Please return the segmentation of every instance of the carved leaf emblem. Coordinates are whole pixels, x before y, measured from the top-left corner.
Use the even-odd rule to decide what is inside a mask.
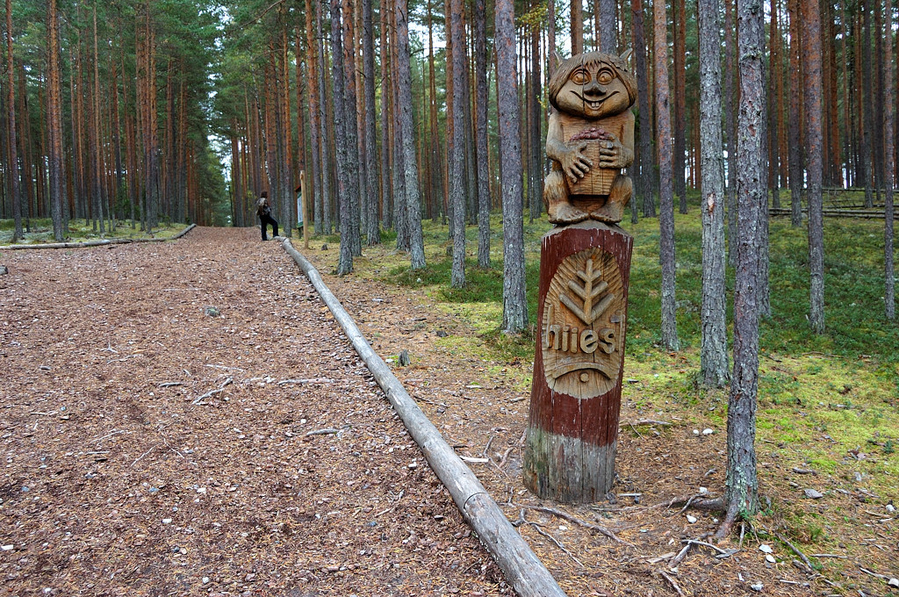
[[[602,315],[615,299],[614,293],[608,292],[594,305],[595,300],[608,290],[609,286],[602,278],[602,267],[595,269],[594,260],[590,258],[585,261],[585,269],[575,272],[581,283],[576,280],[569,280],[568,287],[580,300],[580,306],[565,294],[560,294],[559,300],[586,325],[592,325],[595,320]]]

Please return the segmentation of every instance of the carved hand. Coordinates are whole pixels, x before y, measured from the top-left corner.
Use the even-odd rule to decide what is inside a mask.
[[[600,141],[600,157],[599,166],[603,168],[623,168],[629,166],[633,161],[633,151],[622,144],[618,138],[611,134],[607,134],[607,139]]]
[[[592,160],[588,159],[582,152],[587,146],[587,142],[580,144],[574,148],[567,149],[560,154],[560,162],[563,170],[572,183],[576,183],[579,179],[583,178],[593,165]]]

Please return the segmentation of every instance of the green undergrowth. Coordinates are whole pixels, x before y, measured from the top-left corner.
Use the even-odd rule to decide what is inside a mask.
[[[132,228],[129,221],[119,221],[114,228],[110,228],[107,221],[104,233],[100,233],[99,229],[95,230],[91,222],[81,219],[74,219],[69,221],[69,230],[63,242],[81,242],[106,239],[170,238],[186,228],[183,224],[162,223],[149,235],[142,231],[138,222],[136,228]],[[47,219],[31,219],[23,239],[15,244],[44,244],[58,242],[54,240],[52,220]],[[11,245],[14,231],[14,220],[0,220],[0,245]]]
[[[899,464],[899,325],[884,318],[883,223],[875,220],[825,218],[825,335],[813,335],[808,324],[809,282],[806,227],[792,228],[788,216],[770,220],[770,316],[761,319],[757,438],[760,460],[773,457],[792,467],[813,469],[826,479],[824,489],[861,487],[884,499],[898,499]],[[621,224],[635,239],[630,280],[624,397],[645,414],[674,419],[678,424],[726,432],[727,389],[706,389],[700,383],[702,236],[700,212],[693,195],[688,215],[676,214],[677,311],[680,351],[671,354],[660,347],[660,301],[659,224],[656,218]],[[381,246],[365,248],[363,257],[356,259],[354,275],[421,292],[432,305],[475,330],[475,337],[450,337],[437,340],[452,352],[489,363],[533,362],[541,237],[551,228],[545,216],[525,224],[527,296],[531,326],[526,333],[514,337],[501,333],[503,276],[501,217],[492,215],[491,268],[477,266],[477,226],[467,226],[466,287],[451,289],[452,243],[445,224],[424,221],[426,268],[410,270],[408,255],[395,249],[395,235],[386,233]],[[734,271],[728,266],[726,286],[729,304],[733,301]],[[520,391],[527,393],[531,381],[528,375],[520,380]],[[732,306],[728,308],[728,321],[732,323]],[[804,535],[819,536],[810,530]]]

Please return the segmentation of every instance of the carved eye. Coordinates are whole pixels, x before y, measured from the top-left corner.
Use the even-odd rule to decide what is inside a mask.
[[[582,85],[586,84],[589,80],[589,76],[586,71],[582,69],[578,69],[571,74],[570,80],[574,83],[578,85]]]
[[[602,69],[598,74],[597,79],[600,84],[606,85],[613,81],[616,77],[614,72],[608,69]]]

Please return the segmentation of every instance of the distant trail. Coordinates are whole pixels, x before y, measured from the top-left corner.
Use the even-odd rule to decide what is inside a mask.
[[[13,553],[0,559],[5,586],[17,595],[51,587],[62,594],[130,592],[134,594],[222,592],[278,595],[296,589],[334,595],[382,594],[508,593],[492,560],[475,539],[317,294],[276,242],[260,243],[257,229],[196,229],[179,241],[146,245],[128,244],[79,249],[3,252],[2,260],[11,273],[0,277],[0,424],[7,465],[0,487],[2,524]]]

